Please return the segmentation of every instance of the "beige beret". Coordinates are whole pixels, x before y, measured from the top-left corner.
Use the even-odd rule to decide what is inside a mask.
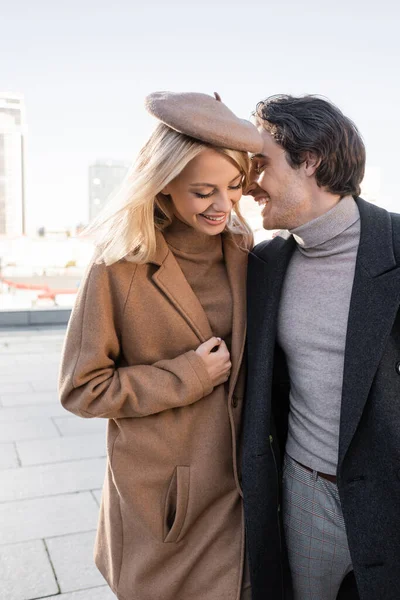
[[[145,106],[149,113],[165,124],[178,132],[216,146],[255,153],[261,152],[263,145],[262,138],[254,125],[250,122],[239,118],[224,104],[220,100],[218,94],[215,98],[206,94],[189,92],[179,93],[160,91],[148,95],[145,100]]]

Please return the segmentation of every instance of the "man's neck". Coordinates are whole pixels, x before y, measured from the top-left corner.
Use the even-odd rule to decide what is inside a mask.
[[[318,188],[315,194],[313,194],[312,200],[310,204],[310,208],[307,212],[300,215],[299,222],[295,225],[298,227],[307,223],[321,216],[331,210],[334,206],[338,204],[341,198],[341,196],[330,193],[325,191]]]

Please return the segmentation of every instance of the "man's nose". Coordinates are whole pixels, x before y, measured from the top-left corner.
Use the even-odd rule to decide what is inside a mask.
[[[243,194],[246,195],[255,195],[256,190],[258,186],[257,187],[257,183],[255,179],[251,180],[249,180],[246,186],[244,186],[243,190]]]

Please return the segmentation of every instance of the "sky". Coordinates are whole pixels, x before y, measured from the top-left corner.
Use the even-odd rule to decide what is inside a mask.
[[[24,94],[27,114],[27,225],[32,230],[42,225],[50,229],[70,227],[88,219],[88,166],[98,159],[132,160],[153,129],[155,121],[144,111],[143,102],[146,95],[156,90],[218,92],[229,107],[242,118],[249,118],[257,102],[273,93],[318,94],[330,99],[355,121],[366,143],[368,167],[380,175],[379,204],[399,213],[400,69],[399,4],[389,0],[306,1],[206,0],[200,1],[76,0],[60,3],[49,0],[0,0],[0,90]]]

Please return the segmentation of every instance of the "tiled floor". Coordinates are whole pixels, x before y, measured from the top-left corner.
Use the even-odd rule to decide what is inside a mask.
[[[32,328],[26,329],[0,330],[0,600],[116,600],[92,562],[93,547],[101,490],[105,467],[105,422],[98,420],[80,420],[64,410],[58,401],[56,385],[59,360],[65,328],[41,329]]]

